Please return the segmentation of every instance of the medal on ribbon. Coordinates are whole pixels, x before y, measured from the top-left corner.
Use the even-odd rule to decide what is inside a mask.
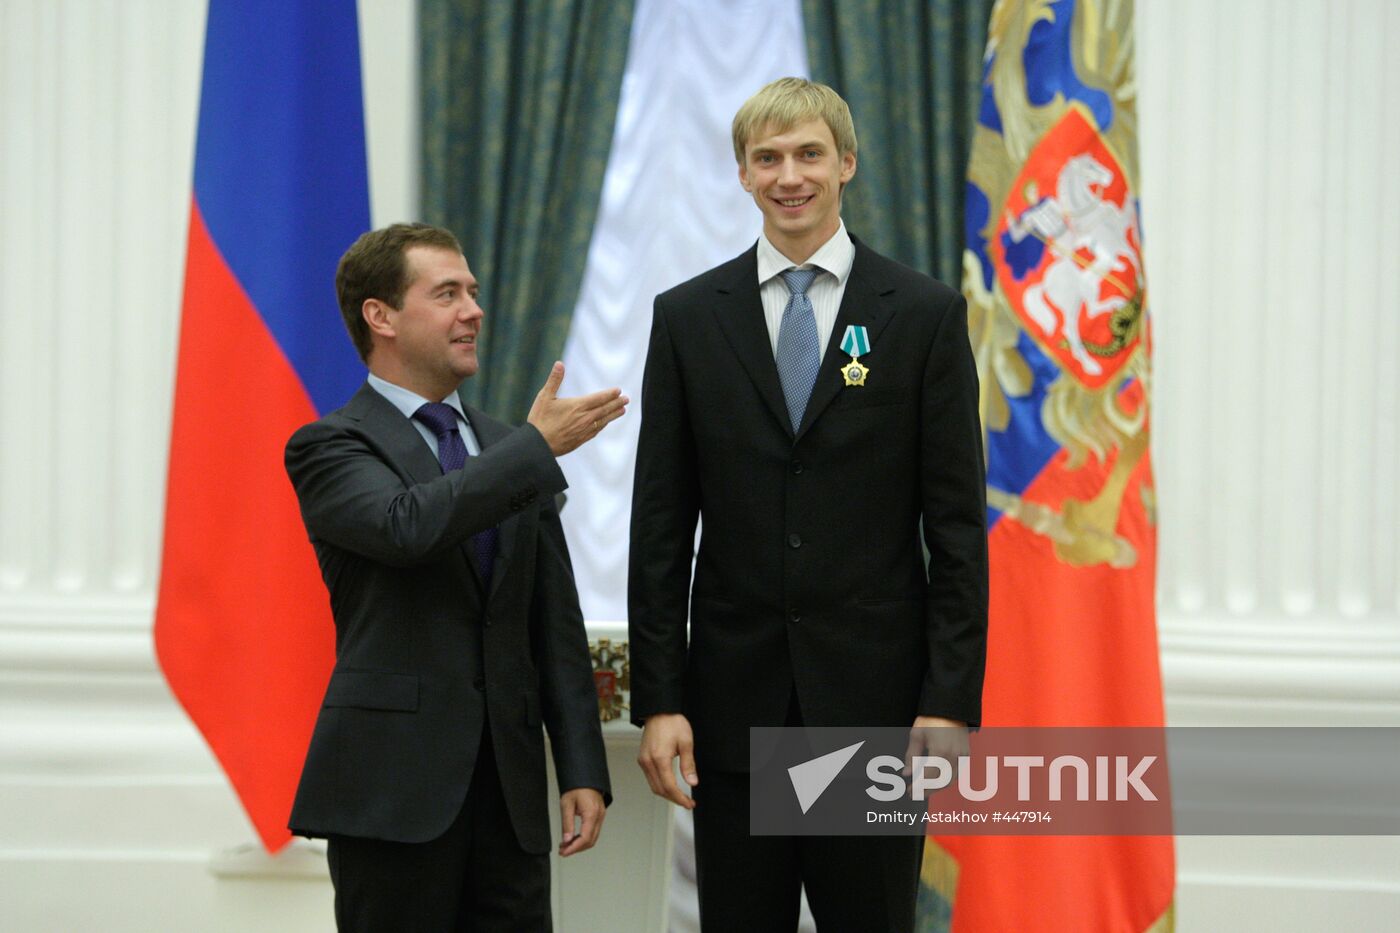
[[[863,387],[871,369],[859,362],[859,356],[869,352],[868,330],[864,326],[848,325],[840,345],[840,349],[851,356],[850,362],[842,365],[842,374],[846,386]]]

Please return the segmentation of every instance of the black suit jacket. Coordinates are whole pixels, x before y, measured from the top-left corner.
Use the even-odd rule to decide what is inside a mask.
[[[857,241],[853,268],[803,421],[795,435],[789,421],[758,293],[756,248],[657,297],[645,375],[632,516],[629,598],[633,722],[661,712],[685,712],[692,722],[700,767],[748,770],[748,726],[782,726],[794,686],[807,725],[909,725],[920,713],[979,723],[986,639],[987,560],[984,470],[976,377],[962,295],[930,278],[880,256]],[[866,326],[870,342],[866,386],[844,386],[839,343],[850,324]],[[701,540],[691,573],[696,518],[701,518]],[[926,566],[919,530],[930,553]]]
[[[542,722],[549,730],[560,788],[593,787],[610,794],[586,637],[564,537],[552,498],[567,485],[547,444],[532,426],[512,428],[467,408],[483,452],[447,476],[411,421],[367,384],[344,407],[297,431],[286,446],[286,465],[329,592],[336,629],[336,663],[314,731],[290,821],[293,832],[310,836],[336,834],[405,842],[425,842],[442,834],[456,817],[467,792],[487,719],[512,826],[522,847],[537,854],[550,850]],[[471,534],[498,525],[498,551],[489,595],[466,547]]]

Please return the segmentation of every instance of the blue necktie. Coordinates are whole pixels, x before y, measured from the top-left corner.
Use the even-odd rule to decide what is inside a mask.
[[[814,268],[804,270],[790,269],[780,273],[791,294],[780,323],[776,355],[776,362],[794,434],[798,431],[820,366],[821,353],[814,309],[806,293],[820,270]]]
[[[455,409],[444,403],[425,403],[412,416],[428,427],[436,435],[438,442],[438,458],[444,474],[461,468],[469,455],[460,433]],[[497,529],[493,527],[476,534],[471,539],[471,548],[488,594],[490,590],[494,560],[497,547]]]

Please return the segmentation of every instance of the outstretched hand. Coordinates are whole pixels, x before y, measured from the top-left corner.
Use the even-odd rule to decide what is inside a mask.
[[[564,377],[564,366],[562,362],[555,362],[545,383],[537,395],[526,420],[539,431],[556,457],[569,453],[594,437],[608,424],[623,415],[630,400],[617,388],[605,389],[583,396],[560,399],[557,394]]]

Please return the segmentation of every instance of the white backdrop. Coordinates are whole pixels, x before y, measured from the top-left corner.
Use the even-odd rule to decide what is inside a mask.
[[[1391,163],[1399,147],[1400,57],[1384,53],[1400,25],[1400,6],[1386,0],[1139,0],[1138,51],[1146,255],[1157,339],[1155,444],[1162,535],[1159,613],[1169,716],[1173,722],[1400,724],[1400,500],[1400,329],[1400,185]],[[156,671],[149,644],[203,22],[199,0],[0,0],[0,443],[0,928],[82,930],[79,911],[101,911],[109,928],[196,928],[241,895],[241,909],[296,928],[305,899],[289,881],[246,894],[210,894],[209,851],[253,838],[199,738],[173,704]],[[757,232],[758,217],[732,179],[726,123],[750,85],[707,85],[680,68],[669,81],[626,85],[623,115],[665,114],[668,131],[639,137],[631,174],[608,175],[601,222],[621,217],[624,242],[612,249],[595,237],[585,278],[598,308],[582,307],[566,354],[574,387],[621,383],[636,396],[641,351],[652,292],[737,251]],[[1377,929],[1400,912],[1400,841],[1389,839],[1181,840],[1181,930]],[[374,217],[378,224],[415,214],[413,4],[361,0]],[[575,495],[565,517],[592,615],[618,617],[598,595],[622,597],[596,566],[625,567],[625,510],[584,519],[586,475],[598,474],[625,503],[632,459],[626,443],[564,461]],[[647,33],[636,52],[732,61],[774,54],[771,29],[794,29],[791,4],[754,3],[734,6],[729,17],[752,23],[743,38],[709,49],[704,19]],[[630,191],[644,189],[662,209],[643,217]],[[678,24],[702,6],[673,5]],[[303,916],[326,919],[319,901]]]

